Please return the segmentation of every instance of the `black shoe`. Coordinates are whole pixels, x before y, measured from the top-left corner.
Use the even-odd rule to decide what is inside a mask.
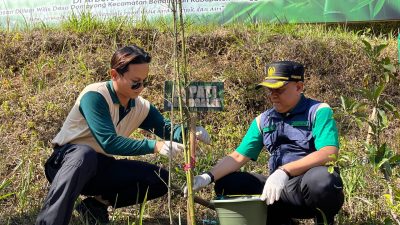
[[[107,206],[98,201],[95,198],[89,197],[85,199],[79,204],[75,208],[82,217],[86,223],[92,225],[101,224],[107,224],[110,222],[108,216]]]

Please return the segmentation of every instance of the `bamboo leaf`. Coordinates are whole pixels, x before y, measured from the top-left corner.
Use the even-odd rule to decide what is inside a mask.
[[[376,147],[373,145],[368,144],[365,146],[368,152],[368,158],[370,162],[375,163],[376,157]]]
[[[340,96],[340,100],[342,104],[341,103],[342,107],[342,108],[346,113],[347,109],[347,98],[342,95]]]
[[[377,103],[378,103],[379,99],[379,98],[384,90],[385,88],[385,83],[381,81],[380,81],[378,85],[375,89],[373,93],[373,101]]]
[[[390,103],[386,100],[385,100],[383,105],[384,105],[386,109],[390,111],[390,112],[395,111],[397,110],[395,106]]]
[[[396,165],[400,165],[400,155],[396,155],[394,156],[389,159],[389,163],[395,166]]]
[[[388,111],[394,114],[396,118],[399,118],[400,120],[400,115],[398,110],[396,106],[392,105],[392,104],[385,100],[383,104],[383,107]]]
[[[341,105],[344,111],[347,112],[348,104],[347,105],[348,101],[348,98],[347,98],[343,96],[340,97],[341,101]]]
[[[368,125],[371,127],[373,135],[374,134],[378,133],[377,132],[377,128],[376,124],[371,121],[367,121]]]
[[[386,111],[384,111],[380,109],[378,109],[378,117],[380,121],[382,126],[384,127],[382,128],[387,128],[388,126],[388,121],[387,116],[385,112]]]
[[[370,54],[372,52],[372,48],[371,44],[367,41],[363,39],[362,42],[364,43],[366,52]]]
[[[388,71],[392,73],[395,73],[396,71],[396,67],[392,64],[385,64],[387,65],[383,65],[383,68]]]
[[[385,0],[378,0],[378,1],[375,6],[374,9],[373,13],[373,17],[377,17],[376,16],[381,10],[382,9],[385,2]]]
[[[378,162],[377,163],[376,167],[379,168],[381,168],[383,164],[384,164],[390,160],[386,158],[384,158]]]
[[[389,73],[385,72],[384,73],[384,82],[387,83],[390,81],[390,77]]]
[[[381,145],[379,148],[378,147],[375,153],[375,161],[374,161],[375,163],[378,168],[380,167],[379,164],[385,157],[386,148],[386,144]]]
[[[382,50],[386,48],[388,45],[386,42],[385,44],[381,44],[377,46],[376,45],[373,49],[373,53],[375,57],[377,57],[381,54]]]
[[[354,104],[353,111],[354,113],[358,112],[360,108],[362,108],[366,106],[366,103],[361,102],[357,102]]]
[[[363,121],[359,118],[355,118],[355,121],[357,125],[360,129],[363,127]]]
[[[374,90],[372,91],[369,89],[363,88],[358,90],[363,96],[364,97],[368,99],[369,101],[373,101],[374,103],[374,98],[375,100],[374,95],[375,91]]]

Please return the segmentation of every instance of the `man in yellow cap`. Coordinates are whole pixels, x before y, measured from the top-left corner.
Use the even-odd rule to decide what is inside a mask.
[[[195,177],[193,188],[196,191],[215,181],[215,191],[217,195],[257,195],[268,204],[268,225],[290,224],[293,218],[314,218],[316,224],[324,224],[322,211],[326,218],[329,225],[334,223],[334,217],[340,209],[344,200],[342,180],[336,168],[333,173],[329,173],[326,164],[334,159],[333,155],[337,156],[339,147],[338,133],[332,110],[327,104],[303,96],[304,82],[304,65],[291,61],[280,61],[266,65],[267,76],[257,87],[264,87],[274,107],[262,113],[254,119],[241,143],[237,149],[221,160],[208,172]],[[244,172],[237,172],[239,168],[249,161],[257,159],[264,146],[270,154],[269,161],[269,176]]]

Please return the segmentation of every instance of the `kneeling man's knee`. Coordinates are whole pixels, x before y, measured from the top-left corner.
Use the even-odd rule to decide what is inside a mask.
[[[328,168],[324,166],[319,166],[311,169],[304,174],[301,185],[305,198],[307,204],[311,206],[326,210],[332,211],[332,213],[337,213],[340,209],[342,205],[344,200],[343,189],[343,183],[337,170],[332,173],[328,172]]]

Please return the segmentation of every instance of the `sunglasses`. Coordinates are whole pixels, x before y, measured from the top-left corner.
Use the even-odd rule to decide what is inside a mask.
[[[276,89],[268,88],[267,88],[269,96],[270,95],[275,94],[279,95],[283,94],[286,90],[288,88],[284,87],[287,86],[288,82],[286,83],[281,87]]]
[[[131,89],[133,90],[136,90],[142,87],[143,85],[143,87],[147,87],[149,83],[149,82],[147,78],[141,82],[137,81],[132,81],[131,85]],[[120,74],[122,73],[118,73],[119,75],[125,79],[128,79],[126,78],[122,75]]]
[[[143,85],[143,87],[147,87],[149,82],[146,80],[142,81],[144,82],[132,82],[131,87],[132,90],[136,90],[142,87]]]

